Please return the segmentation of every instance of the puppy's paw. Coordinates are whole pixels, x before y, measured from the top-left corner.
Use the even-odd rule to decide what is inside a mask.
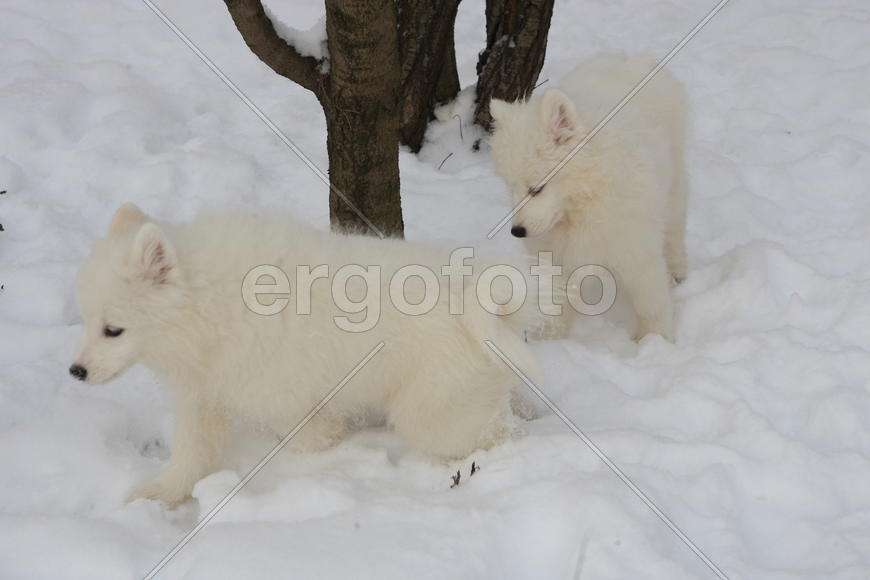
[[[141,499],[155,500],[164,504],[167,508],[172,509],[176,508],[190,498],[190,490],[186,487],[173,482],[167,478],[163,477],[158,477],[150,481],[135,487],[128,492],[124,502],[129,503]]]
[[[648,332],[643,334],[637,333],[632,336],[632,340],[636,343],[640,343],[647,335],[652,334],[656,334],[662,336],[668,343],[675,344],[675,338],[669,335],[662,335],[661,333],[653,332]]]
[[[684,251],[675,256],[669,256],[667,259],[668,270],[674,286],[681,284],[688,277],[688,262]]]
[[[658,334],[671,343],[675,342],[672,324],[667,324],[662,321],[656,320],[640,320],[637,330],[633,337],[634,342],[639,342],[648,334]]]

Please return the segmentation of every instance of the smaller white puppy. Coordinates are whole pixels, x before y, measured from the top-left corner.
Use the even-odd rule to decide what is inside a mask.
[[[563,79],[560,89],[547,90],[541,98],[515,103],[493,100],[489,106],[496,125],[491,144],[496,171],[506,182],[516,203],[533,196],[515,215],[511,234],[525,239],[531,252],[552,251],[554,263],[563,267],[562,283],[574,269],[587,264],[603,265],[615,275],[618,291],[625,289],[638,317],[636,340],[651,332],[673,341],[673,317],[670,285],[687,277],[685,242],[687,180],[683,157],[685,133],[685,92],[677,80],[664,69],[638,94],[542,188],[538,185],[583,139],[606,114],[656,63],[648,58],[601,55],[585,62]],[[572,311],[566,305],[563,315]],[[570,321],[563,316],[563,327]]]

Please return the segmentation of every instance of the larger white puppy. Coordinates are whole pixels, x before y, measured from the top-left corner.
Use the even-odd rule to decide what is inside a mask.
[[[583,64],[563,79],[560,88],[546,91],[543,96],[526,102],[508,103],[494,99],[490,105],[496,128],[490,144],[497,173],[506,181],[516,204],[531,196],[514,217],[512,235],[525,238],[530,251],[553,251],[555,263],[563,267],[563,278],[582,265],[595,264],[606,266],[616,277],[619,290],[626,291],[639,319],[636,339],[655,332],[673,341],[673,310],[669,287],[687,276],[685,241],[687,181],[683,158],[686,109],[683,87],[664,69],[542,188],[538,184],[577,146],[587,134],[656,63],[649,58],[600,55]]]
[[[181,225],[158,224],[133,206],[125,205],[115,214],[107,235],[80,270],[77,293],[85,324],[80,349],[70,372],[79,379],[98,384],[115,378],[140,361],[162,376],[177,397],[177,421],[170,464],[158,478],[134,490],[128,498],[154,498],[174,506],[188,496],[197,480],[218,467],[224,437],[233,418],[246,418],[283,434],[288,432],[380,342],[385,344],[291,442],[304,449],[319,449],[341,437],[350,419],[371,406],[383,412],[396,431],[415,447],[439,457],[456,458],[498,442],[511,432],[510,391],[517,378],[483,341],[489,338],[519,367],[534,374],[535,361],[510,319],[493,315],[479,303],[473,278],[463,278],[458,292],[443,288],[428,312],[406,315],[385,301],[395,273],[407,265],[424,265],[437,274],[448,254],[398,240],[343,236],[316,231],[282,216],[263,218],[221,214]],[[258,314],[245,305],[243,287],[249,270],[264,263],[277,266],[287,274],[293,292],[286,309]],[[458,293],[464,296],[464,315],[451,314],[445,301]],[[407,281],[409,304],[420,304],[422,289]],[[370,277],[371,264],[383,270],[379,277]],[[351,265],[350,276],[337,278],[345,265]],[[365,301],[362,294],[375,291],[378,299]],[[270,304],[277,296],[267,296],[257,303]]]

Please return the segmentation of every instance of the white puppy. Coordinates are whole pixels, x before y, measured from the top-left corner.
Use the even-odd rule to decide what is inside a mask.
[[[664,69],[542,188],[536,189],[541,180],[575,148],[589,132],[656,63],[648,58],[601,55],[583,64],[563,79],[560,88],[546,91],[542,97],[526,102],[508,103],[494,99],[490,106],[496,129],[491,139],[492,153],[497,173],[506,181],[516,204],[528,195],[534,196],[515,215],[511,234],[525,238],[531,251],[553,251],[554,263],[563,266],[563,279],[578,267],[589,264],[605,265],[616,277],[618,289],[626,291],[638,317],[637,339],[655,332],[673,341],[673,311],[669,287],[687,276],[685,237],[687,181],[683,158],[685,126],[685,98],[682,86]]]
[[[444,287],[428,312],[409,316],[386,302],[392,275],[406,265],[421,264],[438,274],[449,254],[397,240],[320,233],[280,215],[264,219],[234,215],[212,216],[184,225],[158,225],[131,204],[117,211],[107,234],[80,270],[77,291],[85,324],[79,352],[70,372],[81,380],[99,384],[117,377],[140,361],[161,375],[177,396],[176,427],[169,466],[158,478],[133,491],[128,498],[154,498],[173,506],[186,498],[198,480],[218,467],[223,438],[232,420],[241,417],[264,425],[283,435],[288,432],[382,340],[384,346],[290,443],[301,449],[319,449],[335,441],[359,412],[372,407],[381,411],[399,434],[417,448],[443,458],[458,458],[499,441],[511,432],[510,389],[518,382],[512,371],[482,342],[489,338],[521,368],[534,374],[535,362],[510,318],[491,314],[481,306],[473,276],[460,278],[458,290],[439,280]],[[243,300],[243,281],[251,268],[269,263],[286,272],[292,290],[286,308],[269,316],[252,312]],[[409,278],[405,285],[408,304],[418,304],[424,296],[422,285]],[[447,299],[464,296],[464,315],[449,313]],[[338,279],[341,266],[351,264],[350,278]],[[380,277],[368,277],[373,263],[383,269]],[[271,304],[275,295],[256,298],[258,304]]]

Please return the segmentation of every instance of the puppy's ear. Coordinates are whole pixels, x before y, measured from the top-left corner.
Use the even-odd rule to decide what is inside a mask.
[[[177,257],[174,249],[162,230],[156,224],[148,222],[142,225],[135,237],[132,249],[132,263],[144,279],[157,284],[165,284],[177,279]]]
[[[108,236],[115,236],[132,230],[149,221],[149,217],[134,204],[130,203],[125,203],[116,211],[110,223],[108,231]]]
[[[558,146],[564,145],[576,135],[578,123],[576,109],[570,98],[564,93],[557,89],[549,89],[544,93],[541,103],[541,120],[554,144]]]
[[[497,123],[501,122],[506,118],[510,104],[500,99],[492,98],[490,102],[489,109],[491,116]]]

